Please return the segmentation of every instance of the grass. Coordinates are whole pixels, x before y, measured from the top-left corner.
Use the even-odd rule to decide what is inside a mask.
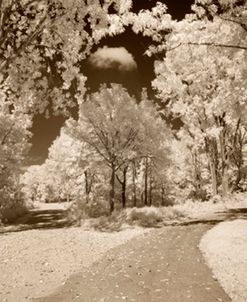
[[[90,220],[89,223],[90,226],[97,230],[104,231],[119,231],[125,228],[136,226],[140,227],[149,228],[154,228],[161,227],[170,223],[181,221],[184,217],[182,212],[172,207],[164,207],[160,208],[151,206],[152,207],[134,208],[129,208],[122,210],[116,211],[110,216],[106,216]]]
[[[206,221],[215,218],[221,214],[223,218],[227,217],[226,213],[234,209],[247,208],[247,194],[234,194],[227,199],[223,199],[219,197],[210,200],[206,202],[189,200],[182,202],[177,202],[175,205],[166,207],[156,207],[128,208],[116,211],[110,216],[102,216],[97,218],[86,220],[87,227],[102,231],[117,231],[127,227],[138,226],[148,228],[155,228],[170,225],[195,221]]]
[[[219,196],[210,199],[209,201],[201,202],[193,200],[187,200],[184,202],[178,202],[175,206],[174,204],[174,209],[183,212],[184,216],[188,218],[194,219],[198,219],[213,215],[217,213],[224,212],[234,209],[247,208],[247,193],[239,193],[235,194],[229,195],[229,197],[224,199]]]

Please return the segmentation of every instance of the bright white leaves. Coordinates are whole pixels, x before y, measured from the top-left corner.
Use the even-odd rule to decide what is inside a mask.
[[[50,148],[48,158],[41,168],[28,171],[24,177],[25,191],[27,195],[43,201],[69,197],[75,199],[86,196],[88,183],[90,181],[90,191],[95,199],[98,191],[102,194],[108,190],[109,174],[112,168],[118,172],[124,166],[131,165],[135,162],[137,171],[136,180],[136,187],[143,181],[144,166],[142,160],[146,157],[151,157],[158,167],[156,173],[160,180],[165,178],[163,170],[168,161],[168,150],[167,146],[168,134],[165,124],[161,119],[157,110],[144,93],[142,102],[138,105],[134,98],[130,96],[122,86],[115,84],[110,88],[102,87],[100,91],[89,96],[87,101],[80,105],[80,117],[78,121],[70,119],[58,138],[54,142]],[[34,172],[38,174],[38,185],[34,177],[28,176]],[[132,179],[131,172],[127,178]]]
[[[22,176],[23,190],[27,199],[31,199],[37,201],[51,201],[63,199],[73,196],[79,196],[83,188],[84,181],[83,176],[83,172],[86,166],[85,161],[87,154],[87,150],[83,148],[82,144],[78,141],[65,134],[63,130],[61,130],[60,136],[55,140],[49,149],[49,153],[48,158],[45,163],[39,166],[33,166],[29,167],[26,173]]]
[[[122,32],[124,28],[119,16],[125,15],[132,6],[131,1],[103,1],[93,0],[86,4],[82,0],[70,1],[61,0],[45,1],[29,1],[22,0],[17,3],[8,1],[3,4],[1,12],[2,30],[0,34],[2,58],[0,62],[1,66],[1,90],[8,94],[8,98],[15,107],[17,101],[21,102],[25,112],[35,111],[44,112],[49,102],[57,103],[54,107],[55,112],[60,111],[64,108],[73,106],[72,98],[65,100],[64,95],[70,90],[73,83],[74,94],[82,94],[85,90],[82,86],[79,64],[89,54],[94,43],[107,34],[116,34]],[[116,14],[107,14],[111,4],[115,4]],[[103,30],[103,34],[96,33]]]
[[[132,26],[133,31],[137,34],[141,32],[144,36],[148,36],[152,38],[156,42],[164,40],[165,35],[169,34],[173,28],[173,22],[170,15],[166,13],[168,8],[163,3],[157,2],[155,7],[152,8],[151,11],[141,10],[137,15],[133,14],[129,14],[129,22]],[[149,46],[146,52],[150,56],[156,48],[152,45]],[[161,52],[162,44],[157,46]]]
[[[206,12],[205,7],[207,8],[207,12],[208,11],[213,15],[220,13],[221,10],[225,11],[232,10],[236,9],[238,6],[238,2],[240,1],[234,0],[219,0],[218,2],[218,6],[216,6],[213,0],[196,0],[195,3],[196,4],[192,6],[193,10],[197,13],[199,17],[202,16],[204,16]],[[241,5],[240,9],[242,10],[243,6]]]
[[[30,136],[30,132],[27,130],[30,126],[30,121],[28,116],[22,115],[16,115],[7,113],[7,111],[2,111],[1,109],[0,116],[0,205],[5,206],[2,204],[5,200],[9,201],[16,189],[16,180],[19,174],[23,159],[30,147],[28,140]]]
[[[147,98],[146,94],[143,93],[142,101],[138,104],[134,98],[133,99],[121,85],[113,84],[110,88],[102,86],[99,92],[92,94],[80,107],[80,116],[78,121],[70,119],[67,123],[66,131],[73,137],[86,145],[86,147],[89,151],[88,160],[88,164],[99,169],[97,174],[96,187],[101,186],[100,193],[105,192],[110,189],[106,185],[102,186],[103,182],[97,176],[102,175],[105,179],[105,183],[109,184],[111,179],[110,173],[118,174],[122,177],[123,168],[127,168],[127,194],[131,195],[132,192],[129,186],[132,182],[134,177],[134,186],[141,190],[143,185],[145,165],[145,160],[154,166],[155,171],[152,175],[157,178],[163,183],[165,176],[164,170],[167,165],[169,153],[167,145],[169,135],[164,121],[162,121],[156,108]]]
[[[196,19],[195,16],[189,16],[184,20],[173,24],[173,31],[166,37],[166,41],[162,43],[163,47],[167,47],[168,51],[163,59],[155,63],[155,72],[157,76],[152,85],[157,91],[160,98],[167,102],[166,109],[168,113],[180,118],[184,124],[183,128],[193,139],[193,150],[198,152],[200,156],[205,148],[205,142],[209,140],[211,142],[215,140],[218,150],[223,156],[220,165],[229,167],[230,163],[226,161],[225,153],[230,157],[228,148],[234,151],[234,147],[230,141],[236,130],[240,120],[242,126],[246,125],[247,104],[245,98],[247,91],[246,73],[247,69],[246,60],[246,51],[240,47],[247,45],[247,36],[244,27],[235,19],[228,21],[229,15],[217,16],[212,13],[214,17],[213,21]],[[199,7],[197,13],[203,14]],[[226,140],[229,147],[224,146]],[[155,50],[159,52],[160,46]]]
[[[119,167],[124,163],[139,156],[152,151],[152,146],[158,149],[166,132],[164,128],[164,124],[161,120],[154,106],[147,101],[143,101],[138,105],[134,99],[130,97],[126,90],[116,84],[109,89],[102,87],[100,91],[92,95],[86,102],[81,105],[81,113],[79,121],[68,124],[71,131],[77,138],[85,142],[90,146],[105,160],[108,165],[114,164],[117,167]]]
[[[215,49],[211,49],[206,46],[189,46],[183,45],[169,52],[163,62],[156,62],[155,69],[157,76],[153,83],[154,87],[158,89],[161,97],[167,99],[171,97],[170,108],[174,114],[180,116],[184,122],[189,122],[191,118],[200,119],[205,114],[210,119],[214,114],[219,115],[225,112],[233,118],[236,113],[235,108],[243,99],[246,92],[246,84],[243,76],[246,72],[246,68],[241,59],[244,53],[240,52],[233,54],[225,54],[221,52],[217,53]]]

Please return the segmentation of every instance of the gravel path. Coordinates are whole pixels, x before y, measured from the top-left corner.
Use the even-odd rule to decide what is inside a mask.
[[[142,237],[135,238],[124,245],[111,250],[105,257],[88,268],[79,273],[75,274],[68,279],[65,285],[57,289],[54,294],[35,300],[37,302],[69,302],[73,301],[88,302],[113,302],[117,301],[160,302],[228,302],[230,300],[218,283],[212,276],[212,273],[205,263],[203,258],[199,251],[198,246],[201,237],[211,226],[200,224],[195,225],[170,227],[152,231]]]
[[[17,302],[32,301],[33,298],[43,296],[52,292],[58,287],[64,284],[70,275],[75,273],[81,271],[83,267],[87,267],[104,255],[108,250],[124,243],[134,237],[145,232],[141,229],[129,229],[116,233],[103,233],[92,231],[86,231],[79,227],[64,227],[64,223],[63,210],[47,208],[32,211],[26,216],[19,220],[20,224],[1,229],[0,240],[0,302]],[[27,230],[25,229],[36,228],[33,230]]]

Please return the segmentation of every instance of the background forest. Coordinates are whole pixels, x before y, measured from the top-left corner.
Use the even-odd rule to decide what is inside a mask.
[[[118,208],[150,206],[168,206],[191,199],[198,201],[217,200],[228,197],[235,192],[247,192],[247,182],[247,6],[246,1],[232,0],[196,0],[191,13],[182,20],[176,21],[168,14],[166,5],[159,2],[150,10],[132,11],[132,2],[124,0],[107,1],[57,0],[6,0],[0,2],[0,221],[9,221],[22,212],[27,204],[38,202],[68,201],[74,203],[78,216],[80,211],[92,217],[109,214]],[[81,63],[92,54],[93,49],[105,36],[115,36],[124,32],[127,28],[139,35],[151,38],[144,56],[153,56],[155,78],[151,84],[156,96],[151,96],[144,87],[139,95],[134,95],[120,84],[102,85],[96,93],[87,90],[86,79]],[[59,135],[50,147],[48,157],[42,165],[25,166],[25,160],[29,152],[32,133],[31,129],[34,117],[40,113],[48,115],[62,115],[67,117]]]

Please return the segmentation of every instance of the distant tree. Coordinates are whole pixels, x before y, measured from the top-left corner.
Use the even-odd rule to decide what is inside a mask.
[[[142,102],[138,105],[135,99],[128,94],[120,85],[112,84],[111,88],[101,87],[100,91],[91,95],[81,106],[80,116],[78,121],[70,120],[67,124],[69,133],[78,139],[88,144],[92,149],[92,151],[99,155],[111,172],[109,183],[110,187],[109,202],[111,213],[114,209],[115,199],[115,183],[116,175],[120,170],[126,175],[126,169],[128,165],[136,159],[148,156],[155,148],[159,150],[161,145],[154,145],[158,142],[161,144],[166,132],[164,124],[154,106],[146,101]],[[125,191],[126,180],[122,179],[118,176],[120,182],[123,186],[121,190]],[[125,204],[123,192],[123,205]]]
[[[0,219],[8,219],[4,213],[11,213],[11,209],[15,204],[16,211],[22,204],[19,183],[19,175],[21,174],[22,162],[30,147],[28,140],[30,133],[28,129],[30,126],[30,121],[27,116],[18,114],[11,114],[2,106],[0,101]],[[15,216],[14,211],[13,211],[13,216]]]
[[[33,166],[29,166],[26,170],[21,176],[20,180],[22,187],[22,191],[24,194],[25,198],[29,201],[33,202],[38,200],[38,189],[40,182],[40,178],[41,166],[37,165],[31,165]]]

